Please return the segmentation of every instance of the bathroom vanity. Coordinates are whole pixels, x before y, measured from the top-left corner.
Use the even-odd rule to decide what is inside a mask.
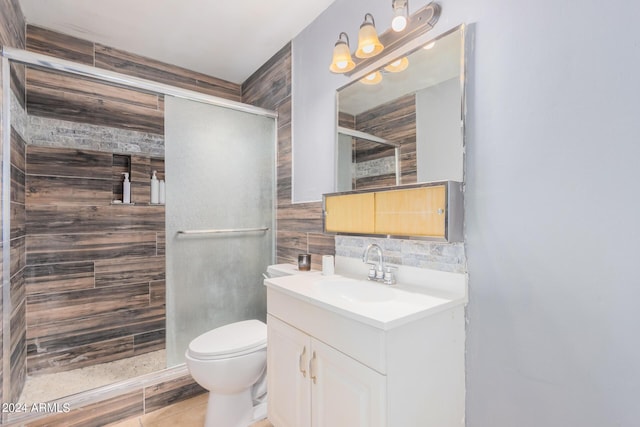
[[[336,257],[336,275],[323,276],[319,272],[264,280],[267,290],[269,420],[277,427],[338,426],[464,426],[464,307],[467,301],[467,275],[400,266],[397,272],[398,285],[390,286],[366,280],[367,267],[358,260]]]

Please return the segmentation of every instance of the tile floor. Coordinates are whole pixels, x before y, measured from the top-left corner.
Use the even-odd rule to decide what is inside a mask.
[[[126,421],[110,425],[113,427],[173,427],[177,426],[184,427],[202,427],[204,423],[208,394],[200,395],[149,413],[137,418],[133,418]],[[253,424],[249,427],[274,427],[267,419]]]

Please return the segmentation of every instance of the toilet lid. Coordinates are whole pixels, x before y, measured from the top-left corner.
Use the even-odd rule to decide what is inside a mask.
[[[214,329],[203,334],[192,340],[189,346],[189,352],[192,357],[205,359],[219,356],[246,353],[266,347],[267,339],[267,325],[258,320],[253,319],[229,324]]]

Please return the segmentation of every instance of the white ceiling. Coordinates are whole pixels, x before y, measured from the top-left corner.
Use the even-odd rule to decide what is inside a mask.
[[[335,0],[91,0],[20,0],[20,5],[28,23],[96,42],[203,73],[240,84],[327,8]]]

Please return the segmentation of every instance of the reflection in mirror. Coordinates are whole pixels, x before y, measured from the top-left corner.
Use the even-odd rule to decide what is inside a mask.
[[[337,191],[348,191],[356,187],[363,188],[366,186],[375,187],[379,186],[373,181],[379,176],[386,176],[392,173],[395,177],[395,185],[400,185],[400,144],[362,132],[340,126],[338,126],[338,152]],[[380,149],[386,152],[393,150],[393,155],[387,155],[380,160],[373,160],[369,162],[360,161],[360,167],[358,167],[354,157],[353,142],[354,140],[359,142],[360,147],[367,143],[374,148]],[[360,159],[365,154],[361,153]],[[375,173],[370,169],[375,168]]]
[[[364,79],[357,80],[338,90],[338,134],[336,151],[337,165],[336,191],[356,190],[443,180],[463,181],[463,142],[464,28],[461,26],[425,44],[403,57],[395,58],[385,67],[381,68],[382,80],[379,84],[366,84]],[[368,137],[349,134],[349,130],[361,132]]]

